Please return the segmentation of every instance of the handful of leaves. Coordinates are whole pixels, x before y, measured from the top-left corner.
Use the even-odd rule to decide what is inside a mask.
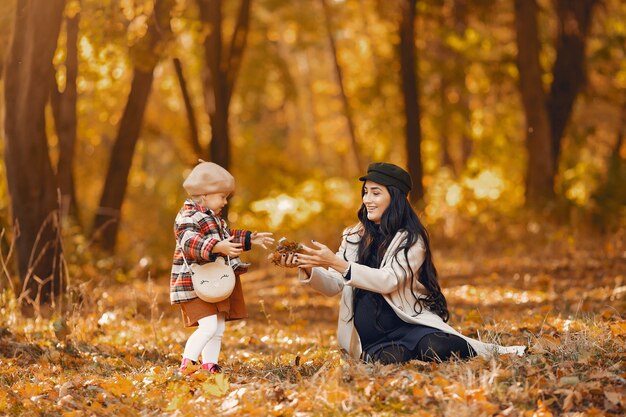
[[[276,265],[281,266],[281,260],[284,254],[286,257],[290,252],[297,253],[302,253],[302,244],[298,242],[294,242],[290,241],[284,237],[279,240],[276,248],[273,253],[268,256],[268,260],[272,261]]]

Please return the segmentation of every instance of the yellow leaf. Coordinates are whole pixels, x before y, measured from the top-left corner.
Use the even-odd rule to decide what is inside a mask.
[[[216,396],[221,396],[225,395],[228,391],[230,387],[228,377],[224,376],[224,374],[216,374],[212,380],[208,380],[201,385],[202,391],[205,394]]]
[[[466,314],[464,318],[466,322],[467,321],[477,323],[482,323],[483,319],[481,315],[477,310],[474,309]]]
[[[134,385],[130,379],[124,378],[118,378],[106,381],[101,384],[101,387],[113,395],[117,397],[124,396],[129,396],[135,389]]]
[[[450,381],[440,376],[436,376],[432,381],[432,383],[441,387],[447,387],[451,385]]]
[[[610,326],[611,331],[614,336],[622,336],[626,335],[626,321],[622,321],[615,323]]]

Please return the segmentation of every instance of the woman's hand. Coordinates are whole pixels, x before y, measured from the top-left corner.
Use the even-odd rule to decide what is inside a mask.
[[[322,267],[326,268],[331,267],[337,271],[342,272],[348,268],[349,263],[339,257],[325,245],[312,240],[313,245],[316,245],[317,249],[310,248],[303,244],[303,249],[305,253],[295,255],[293,262],[302,268]]]
[[[274,234],[270,232],[253,232],[251,235],[251,244],[258,245],[264,248],[264,249],[268,249],[266,245],[267,244],[273,244],[274,240],[271,236]]]
[[[212,247],[212,253],[220,253],[227,256],[233,257],[237,256],[243,252],[243,248],[241,243],[232,242],[235,236],[230,236],[228,239],[220,241]]]
[[[280,265],[284,267],[291,268],[298,267],[302,270],[309,276],[311,275],[311,267],[307,267],[302,265],[301,266],[298,258],[304,255],[300,253],[290,252],[286,254],[285,253],[281,255]]]

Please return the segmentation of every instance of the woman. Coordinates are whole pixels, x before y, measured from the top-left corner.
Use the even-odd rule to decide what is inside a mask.
[[[410,175],[400,167],[387,163],[372,163],[368,168],[367,174],[359,179],[364,182],[362,189],[362,204],[358,213],[360,223],[344,231],[341,246],[336,254],[324,245],[313,241],[316,248],[303,247],[304,253],[287,255],[282,262],[286,266],[299,266],[299,280],[328,296],[342,294],[338,328],[338,340],[342,348],[355,358],[386,363],[400,363],[415,359],[427,361],[442,361],[453,357],[466,358],[478,355],[487,356],[494,353],[510,353],[523,354],[525,346],[506,347],[485,343],[463,336],[446,323],[449,317],[446,301],[438,282],[436,269],[433,263],[427,232],[409,203],[407,197],[412,185]]]

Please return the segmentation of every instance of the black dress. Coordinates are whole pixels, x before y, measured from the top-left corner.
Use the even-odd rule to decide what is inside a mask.
[[[360,338],[363,352],[363,359],[367,361],[373,360],[385,363],[394,363],[405,362],[413,359],[428,360],[447,360],[452,354],[472,356],[466,341],[458,336],[448,334],[437,329],[427,326],[407,323],[401,320],[384,298],[382,294],[358,288],[353,288],[353,299],[354,323]],[[379,268],[385,250],[379,253],[379,249],[383,243],[384,237],[377,226],[371,246],[370,254],[364,262],[368,267]],[[450,348],[455,349],[455,352],[444,352]],[[352,272],[348,272],[347,280]],[[444,346],[434,346],[436,344]]]

